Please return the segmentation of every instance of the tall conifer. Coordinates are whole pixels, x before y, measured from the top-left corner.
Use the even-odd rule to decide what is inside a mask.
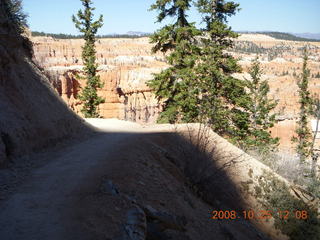
[[[157,0],[151,9],[159,11],[158,19],[159,23],[170,17],[174,19],[174,23],[166,26],[159,30],[151,37],[151,41],[154,45],[153,51],[161,51],[168,54],[166,59],[170,66],[157,75],[147,84],[154,89],[157,97],[164,100],[164,109],[160,117],[160,121],[173,123],[178,122],[189,122],[198,121],[210,125],[214,131],[233,140],[241,146],[245,145],[252,130],[250,118],[250,105],[252,100],[246,90],[246,82],[235,78],[233,74],[241,72],[241,68],[234,57],[227,52],[234,46],[233,39],[238,36],[227,24],[227,18],[237,13],[240,5],[230,1],[218,0],[201,0],[195,1],[195,6],[202,15],[202,19],[205,24],[204,29],[197,29],[193,23],[188,22],[187,15],[193,1],[189,0]]]
[[[201,33],[196,28],[193,23],[189,23],[187,19],[187,14],[191,5],[192,0],[158,0],[151,6],[151,10],[156,10],[159,12],[157,21],[160,22],[168,18],[174,18],[174,23],[165,26],[154,33],[151,37],[151,41],[154,45],[153,50],[155,52],[160,51],[169,55],[166,57],[167,63],[171,66],[160,73],[155,75],[153,79],[147,84],[155,90],[156,96],[160,99],[164,100],[163,111],[158,122],[168,122],[172,123],[180,121],[187,122],[193,121],[198,115],[198,104],[197,97],[199,93],[197,89],[194,85],[194,81],[195,77],[193,69],[196,62],[196,55],[199,50],[196,37]]]
[[[96,63],[96,52],[95,48],[96,36],[98,29],[102,27],[103,23],[103,18],[102,14],[97,21],[93,21],[93,12],[95,9],[92,5],[92,0],[81,0],[82,4],[84,7],[84,11],[78,10],[77,17],[73,15],[72,19],[75,24],[76,28],[82,33],[86,44],[82,48],[82,58],[84,65],[84,74],[87,81],[85,86],[79,96],[79,98],[83,103],[83,107],[81,111],[85,117],[99,117],[98,109],[97,108],[100,104],[104,102],[104,99],[97,95],[97,89],[103,87],[103,85],[97,72],[98,65]]]
[[[203,21],[206,25],[202,32],[203,32],[201,52],[199,63],[196,69],[202,96],[201,107],[214,131],[222,135],[231,137],[235,141],[242,144],[248,134],[249,126],[249,115],[245,110],[247,107],[249,99],[245,91],[245,86],[243,81],[233,77],[232,74],[240,72],[242,68],[237,64],[237,60],[226,52],[233,47],[233,39],[239,36],[227,25],[227,18],[236,14],[239,8],[239,4],[222,0],[198,0],[196,4],[199,12],[202,13]]]
[[[308,57],[306,47],[303,52],[303,59],[304,59],[303,63],[302,74],[300,79],[298,82],[299,91],[299,95],[300,99],[299,98],[300,108],[299,119],[297,122],[298,126],[296,130],[296,136],[292,140],[297,143],[296,150],[300,158],[300,162],[304,162],[309,155],[310,155],[311,139],[312,138],[311,131],[309,127],[308,117],[312,112],[312,99],[308,88],[309,82],[310,71],[307,67]]]
[[[267,81],[261,79],[263,72],[257,57],[252,63],[251,67],[249,72],[251,79],[245,81],[249,96],[250,100],[248,107],[248,111],[250,115],[250,133],[246,142],[247,147],[250,147],[267,153],[268,152],[275,149],[277,147],[279,140],[278,138],[272,138],[269,130],[273,127],[276,122],[276,114],[270,112],[277,106],[277,102],[273,100],[268,98],[268,94],[270,90],[269,85]]]

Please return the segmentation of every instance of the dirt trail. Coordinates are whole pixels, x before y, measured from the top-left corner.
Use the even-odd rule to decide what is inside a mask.
[[[173,219],[185,219],[183,228],[169,221],[160,224],[148,215],[137,225],[148,232],[148,239],[166,239],[187,240],[195,239],[211,240],[213,235],[217,240],[232,239],[246,240],[257,239],[270,239],[250,223],[242,219],[235,221],[211,221],[211,213],[213,208],[224,209],[228,199],[233,201],[238,194],[219,190],[214,181],[208,192],[213,198],[210,205],[187,185],[187,178],[181,173],[181,168],[185,163],[185,157],[182,153],[180,148],[186,149],[191,148],[190,143],[176,136],[177,129],[172,125],[150,125],[146,126],[118,120],[92,119],[88,121],[93,125],[98,133],[89,138],[73,141],[70,146],[48,151],[43,162],[43,153],[32,159],[41,163],[29,173],[21,184],[14,188],[0,204],[0,240],[74,240],[95,240],[99,239],[114,240],[141,239],[139,238],[128,238],[127,228],[131,223],[128,213],[138,206],[142,209],[152,209]],[[213,133],[213,144],[225,149],[232,146]],[[226,175],[223,179],[225,189],[234,189],[234,183]],[[228,170],[243,168],[243,174],[247,176],[247,169],[245,164]],[[181,125],[179,130],[190,130],[187,126]],[[191,155],[198,164],[201,159]],[[110,192],[110,186],[118,190]],[[148,210],[143,210],[146,215]],[[255,162],[256,167],[260,166]]]
[[[73,194],[80,188],[79,184],[85,181],[87,176],[107,163],[109,155],[117,151],[117,146],[126,141],[133,136],[130,132],[138,132],[144,129],[137,124],[114,120],[91,120],[91,123],[101,131],[102,133],[68,148],[66,152],[58,153],[58,157],[49,161],[46,165],[34,170],[29,178],[7,200],[0,205],[0,239],[5,240],[17,240],[21,239],[25,240],[50,239],[67,239],[64,235],[68,232],[65,213],[72,208],[72,203],[76,194]],[[71,239],[76,236],[67,234]],[[50,158],[50,152],[48,152],[48,158]]]

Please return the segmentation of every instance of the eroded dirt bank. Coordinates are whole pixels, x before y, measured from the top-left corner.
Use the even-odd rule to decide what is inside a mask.
[[[10,161],[19,156],[24,156],[35,152],[41,149],[54,146],[58,142],[83,134],[90,131],[80,118],[70,110],[54,90],[51,86],[48,80],[41,72],[31,59],[32,53],[32,48],[31,43],[26,37],[19,33],[13,21],[8,8],[8,0],[2,0],[0,3],[0,168],[7,166]]]

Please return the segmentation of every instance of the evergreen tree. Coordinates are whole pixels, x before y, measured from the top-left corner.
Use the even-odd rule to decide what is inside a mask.
[[[191,6],[191,0],[157,0],[151,9],[159,11],[158,20],[160,22],[169,17],[174,17],[174,23],[166,26],[155,33],[151,38],[151,42],[155,44],[153,51],[169,52],[167,60],[171,67],[154,76],[154,79],[147,84],[154,89],[158,98],[164,100],[164,109],[160,117],[160,122],[187,122],[200,121],[210,125],[218,133],[230,137],[239,143],[243,143],[248,134],[250,121],[246,109],[250,99],[246,93],[244,81],[234,78],[231,74],[242,71],[240,67],[232,56],[225,52],[233,46],[233,38],[239,36],[227,26],[227,17],[234,15],[238,9],[239,5],[233,2],[226,2],[222,0],[198,0],[195,5],[203,15],[203,20],[206,24],[206,29],[198,30],[193,23],[189,23],[187,19],[187,13]]]
[[[163,109],[158,122],[168,122],[172,123],[180,121],[187,122],[193,121],[199,114],[198,109],[198,101],[197,97],[199,93],[194,81],[195,77],[193,69],[194,68],[199,50],[197,37],[201,32],[195,28],[194,23],[189,23],[187,19],[187,12],[190,10],[191,0],[158,0],[151,6],[151,10],[156,10],[159,12],[157,21],[160,22],[168,18],[174,18],[174,23],[165,26],[154,33],[151,37],[151,41],[154,45],[153,52],[158,52],[169,53],[166,59],[170,67],[158,74],[155,74],[154,79],[148,82],[148,85],[155,90],[155,93],[158,98],[164,100]]]
[[[269,129],[273,127],[276,122],[276,114],[271,114],[271,111],[277,106],[277,102],[268,98],[268,94],[270,90],[268,82],[265,80],[262,81],[261,79],[263,72],[257,57],[252,63],[249,73],[251,78],[250,80],[246,80],[246,84],[250,98],[250,102],[249,104],[248,111],[250,114],[250,133],[246,142],[246,146],[251,147],[258,150],[266,153],[276,148],[279,142],[279,138],[272,138]]]
[[[5,8],[6,6],[7,13],[9,17],[11,22],[15,25],[16,29],[20,34],[24,33],[26,28],[28,27],[27,20],[28,15],[23,11],[22,6],[22,0],[5,0],[4,2]]]
[[[101,83],[100,78],[97,74],[97,70],[98,66],[96,63],[96,52],[95,48],[96,36],[98,29],[102,27],[103,23],[103,16],[101,15],[97,21],[93,21],[93,11],[96,9],[92,7],[92,0],[81,0],[82,4],[84,7],[84,11],[78,10],[77,17],[73,15],[72,19],[75,24],[76,28],[82,33],[86,44],[82,48],[82,59],[84,64],[84,68],[83,70],[87,81],[85,86],[79,96],[79,98],[83,103],[83,107],[81,111],[85,117],[99,117],[99,115],[97,107],[102,103],[104,103],[104,99],[98,96],[97,91],[98,88],[102,88],[103,84]]]
[[[227,18],[235,14],[239,8],[239,4],[222,0],[198,0],[196,5],[203,18],[206,27],[203,31],[202,43],[200,60],[196,70],[201,92],[201,106],[202,112],[207,116],[208,122],[216,132],[222,135],[230,137],[241,146],[243,144],[249,132],[249,115],[245,110],[247,107],[250,99],[246,93],[244,81],[234,78],[232,74],[242,71],[236,60],[229,54],[226,51],[234,46],[233,39],[239,36],[227,25]]]
[[[296,135],[298,136],[292,138],[293,142],[297,143],[296,150],[300,158],[301,163],[302,161],[303,163],[310,154],[311,140],[311,131],[309,127],[308,118],[312,111],[312,101],[308,87],[309,81],[310,71],[307,67],[308,57],[306,47],[303,52],[304,58],[301,78],[298,82],[300,101],[299,99],[300,107],[299,119],[297,123],[298,127],[296,130]]]
[[[22,0],[4,0],[0,3],[4,5],[5,11],[7,13],[5,13],[8,18],[10,26],[11,26],[10,29],[14,29],[22,40],[22,44],[25,50],[26,50],[27,57],[32,58],[33,54],[33,48],[31,40],[28,37],[26,33],[27,27],[28,27],[27,20],[28,15],[23,11],[22,2]]]

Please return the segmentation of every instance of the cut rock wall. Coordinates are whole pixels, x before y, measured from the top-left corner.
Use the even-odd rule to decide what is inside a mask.
[[[24,156],[47,147],[53,146],[59,141],[90,131],[78,116],[68,109],[66,105],[55,92],[47,79],[29,57],[30,53],[26,45],[26,41],[16,32],[14,27],[8,17],[3,2],[0,1],[0,167],[5,165],[10,161],[20,156]]]

